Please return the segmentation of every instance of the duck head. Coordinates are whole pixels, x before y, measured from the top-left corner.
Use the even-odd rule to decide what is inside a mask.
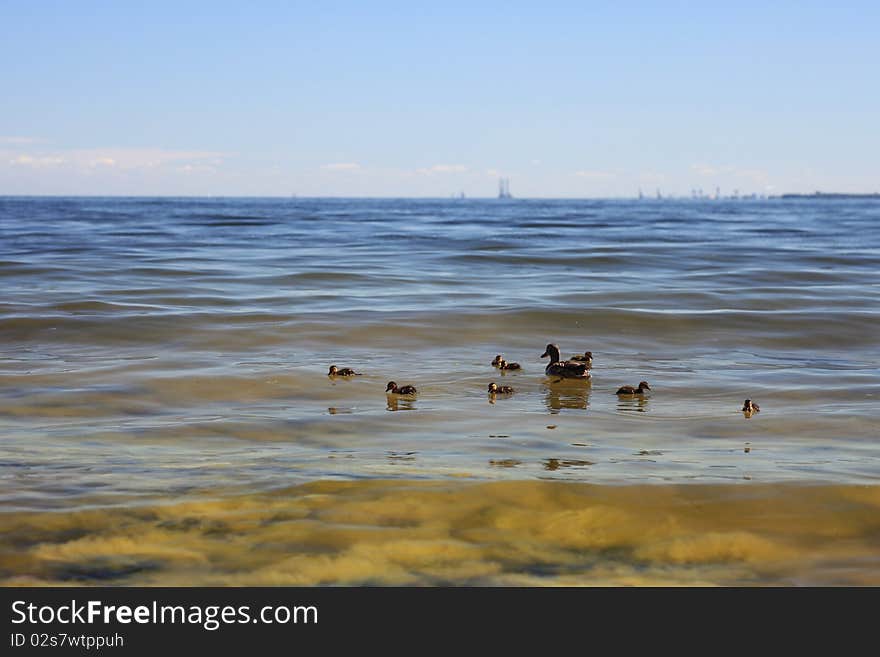
[[[388,392],[392,391],[397,388],[397,386],[396,382],[392,381],[391,381],[387,383],[386,392]]]
[[[550,357],[550,362],[554,363],[560,361],[560,351],[558,346],[554,344],[548,344],[544,353],[540,356],[541,358]]]
[[[650,386],[649,386],[648,382],[642,380],[639,384],[639,389],[650,390],[651,390]]]
[[[491,393],[496,393],[498,389],[498,387],[496,383],[493,382],[488,384],[488,392]]]
[[[337,374],[338,370],[337,366],[335,365],[331,365],[329,369],[328,375],[333,375]]]

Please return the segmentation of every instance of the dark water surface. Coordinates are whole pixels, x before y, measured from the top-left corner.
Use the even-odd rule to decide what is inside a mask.
[[[788,200],[703,202],[291,199],[6,198],[0,204],[0,503],[9,510],[72,509],[124,500],[227,490],[255,492],[327,479],[555,479],[614,484],[777,482],[880,483],[880,203],[873,201]],[[552,383],[539,356],[548,342],[558,342],[565,355],[594,351],[592,383]],[[383,393],[388,379],[419,386],[417,401],[394,400]],[[642,400],[618,400],[615,389],[647,379],[654,391]],[[488,364],[497,352],[524,365],[521,372],[501,375]],[[330,364],[357,368],[364,376],[335,382],[325,375]],[[489,400],[485,386],[492,380],[515,387],[514,395]],[[759,402],[763,411],[748,419],[739,410],[746,396]]]

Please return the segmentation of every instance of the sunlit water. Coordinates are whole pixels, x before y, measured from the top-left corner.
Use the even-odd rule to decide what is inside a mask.
[[[596,484],[880,484],[880,203],[873,201],[632,201],[0,198],[0,504],[11,513],[85,509],[238,494],[251,495],[321,480],[533,481],[556,480]],[[541,353],[548,342],[559,343],[565,356],[591,349],[595,357],[591,383],[558,383],[544,376]],[[653,391],[642,399],[618,399],[615,389],[647,379]],[[385,396],[385,383],[390,380],[420,388],[415,401]],[[497,352],[523,365],[522,372],[500,374],[489,364]],[[357,368],[364,376],[333,380],[326,375],[330,364]],[[485,391],[490,380],[516,388],[514,395],[490,398]],[[748,419],[739,409],[748,396],[763,409]]]

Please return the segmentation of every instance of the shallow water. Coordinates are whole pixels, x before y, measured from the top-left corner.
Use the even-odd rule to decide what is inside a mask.
[[[471,483],[440,481],[377,480],[320,482],[265,493],[205,498],[155,505],[137,505],[63,513],[0,513],[0,585],[120,584],[125,585],[450,585],[814,585],[880,586],[880,486],[729,485],[603,486],[561,482],[519,481]]]
[[[746,486],[804,483],[855,486],[880,482],[880,202],[852,200],[646,201],[6,198],[0,200],[0,499],[6,513],[64,511],[67,518],[94,507],[114,507],[122,514],[144,505],[227,494],[258,495],[280,488],[328,480],[557,481],[620,485],[736,484]],[[591,349],[595,366],[591,382],[560,382],[544,377],[541,353],[548,342],[559,343],[565,356]],[[653,391],[642,399],[617,398],[615,389],[647,379]],[[390,380],[419,387],[416,400],[385,396],[385,383]],[[499,373],[489,363],[497,352],[523,365],[522,372]],[[351,380],[328,378],[330,363],[364,372]],[[492,380],[515,387],[515,394],[489,398],[485,387]],[[761,404],[762,411],[747,419],[739,409],[747,396]]]

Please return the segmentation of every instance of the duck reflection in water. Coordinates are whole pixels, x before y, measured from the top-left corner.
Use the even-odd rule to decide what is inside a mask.
[[[547,386],[544,402],[547,408],[551,414],[557,414],[563,409],[586,410],[589,404],[589,396],[590,388],[589,381],[566,380],[552,383]]]
[[[617,410],[623,412],[647,412],[650,399],[651,398],[639,396],[618,396]]]
[[[328,414],[334,415],[339,414],[349,414],[353,413],[353,408],[337,407],[328,407]]]
[[[399,397],[398,395],[386,395],[387,405],[386,409],[389,411],[401,411],[416,410],[416,400]]]
[[[594,465],[594,463],[586,460],[572,459],[566,460],[555,458],[550,458],[543,461],[543,469],[551,471],[555,471],[561,468],[584,467]]]

